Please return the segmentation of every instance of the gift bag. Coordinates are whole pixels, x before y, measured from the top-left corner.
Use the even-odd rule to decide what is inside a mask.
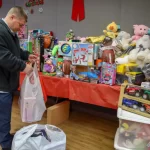
[[[44,101],[44,99],[40,82],[38,73],[36,64],[35,63],[33,70],[33,71],[30,75],[26,75],[26,76],[22,84],[21,88],[20,99],[19,101],[21,113],[22,122],[30,123],[33,122],[40,121],[46,108]]]
[[[35,124],[31,125],[24,127],[18,131],[16,133],[13,139],[12,146],[12,150],[66,150],[66,136],[64,132],[59,128],[55,127],[57,126],[48,125],[44,125]]]

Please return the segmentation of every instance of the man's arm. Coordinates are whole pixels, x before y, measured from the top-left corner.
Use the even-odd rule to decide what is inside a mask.
[[[27,61],[29,57],[30,53],[27,51],[23,51],[20,47],[20,51],[21,55],[20,55],[22,60],[23,60]]]
[[[18,58],[14,55],[13,54],[7,47],[7,43],[5,38],[4,35],[5,34],[0,34],[0,66],[12,72],[15,71],[23,71],[25,69],[26,65],[24,61]]]

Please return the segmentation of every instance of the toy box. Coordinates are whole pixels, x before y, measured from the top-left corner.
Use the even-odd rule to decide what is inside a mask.
[[[97,60],[98,59],[98,55],[100,52],[100,47],[101,49],[100,44],[94,44],[94,60]]]
[[[88,66],[92,66],[93,64],[93,60],[94,62],[93,57],[93,52],[94,46],[93,44],[79,43],[73,43],[72,46],[72,64],[75,65]]]
[[[143,150],[150,150],[150,119],[133,113],[126,111],[118,107],[117,116],[119,119],[119,128],[118,128],[115,136],[114,147],[117,150],[138,150],[136,149]]]
[[[59,44],[59,48],[58,53],[59,55],[71,57],[72,55],[72,43],[71,42],[63,41],[59,41],[58,46]]]
[[[19,40],[20,44],[20,48],[23,50],[26,50],[27,52],[28,48],[28,39],[21,39]]]
[[[110,85],[114,85],[116,81],[116,65],[115,64],[111,64],[104,62],[102,62],[101,70],[100,83],[109,84]]]
[[[43,71],[44,59],[43,54],[44,56],[44,40],[42,36],[37,36],[39,37],[34,38],[33,45],[33,53],[37,55],[38,56],[37,65],[38,71],[42,71],[41,72]]]

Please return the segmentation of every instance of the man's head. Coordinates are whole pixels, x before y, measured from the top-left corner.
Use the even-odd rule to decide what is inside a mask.
[[[26,23],[28,18],[22,7],[16,6],[12,8],[8,11],[8,12],[5,18],[5,20],[10,29],[15,32],[19,31],[25,24]]]

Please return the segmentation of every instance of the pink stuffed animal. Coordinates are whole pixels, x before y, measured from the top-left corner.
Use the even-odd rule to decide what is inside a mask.
[[[148,34],[148,32],[149,28],[147,26],[143,25],[133,25],[134,30],[134,34],[136,35],[132,36],[132,40],[136,40],[135,41],[141,38],[143,35]]]

